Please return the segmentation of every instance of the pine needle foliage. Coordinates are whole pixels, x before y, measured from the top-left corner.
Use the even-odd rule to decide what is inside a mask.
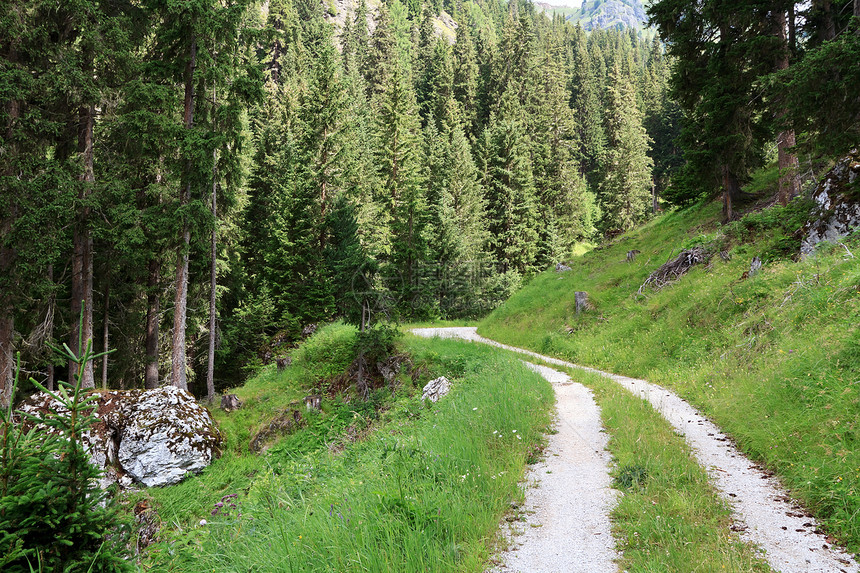
[[[14,413],[11,406],[0,413],[0,568],[7,573],[30,572],[115,572],[130,571],[130,567],[119,555],[121,536],[118,518],[106,502],[105,492],[97,485],[101,471],[91,464],[81,438],[97,419],[91,414],[94,395],[84,392],[81,387],[84,366],[88,360],[96,359],[89,346],[79,357],[65,345],[63,355],[79,366],[74,385],[60,382],[58,391],[50,392],[31,378],[31,383],[54,398],[58,405],[54,411],[34,415]]]

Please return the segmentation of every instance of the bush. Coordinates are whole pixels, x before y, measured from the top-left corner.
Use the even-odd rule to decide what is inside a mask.
[[[11,406],[0,414],[0,569],[6,573],[64,571],[111,572],[131,570],[118,554],[117,517],[105,503],[105,494],[98,485],[100,471],[91,464],[80,438],[96,419],[89,412],[91,399],[80,388],[81,370],[74,386],[60,382],[60,391],[51,394],[65,407],[65,412],[28,417],[31,428],[27,430],[14,420]],[[69,351],[67,357],[82,365],[92,358],[88,348],[79,360]],[[30,381],[43,391],[48,391],[36,382]]]

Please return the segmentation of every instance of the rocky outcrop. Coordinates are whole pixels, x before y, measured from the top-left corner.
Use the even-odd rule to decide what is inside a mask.
[[[428,400],[432,402],[436,402],[441,398],[448,394],[450,390],[450,383],[447,378],[443,376],[430,381],[423,387],[422,400]]]
[[[92,463],[104,471],[101,486],[105,487],[115,482],[127,487],[135,481],[148,486],[160,486],[178,483],[189,473],[197,473],[206,467],[219,454],[222,437],[208,410],[196,403],[190,394],[172,385],[152,390],[106,391],[93,392],[93,415],[98,419],[82,437],[82,443],[90,455]],[[27,399],[19,409],[28,414],[42,416],[63,412],[65,408],[48,394],[40,393]]]
[[[256,432],[249,442],[249,449],[251,452],[258,453],[264,452],[278,437],[291,434],[305,426],[306,423],[302,414],[298,409],[290,408],[282,411],[272,420],[267,424]]]
[[[619,0],[591,1],[585,0],[579,10],[567,18],[572,23],[580,23],[585,31],[600,29],[637,29],[644,28],[648,18],[643,6],[639,0]]]
[[[802,228],[803,238],[801,245],[801,255],[809,255],[814,249],[815,245],[823,241],[835,241],[847,235],[860,226],[860,151],[855,149],[837,163],[822,179],[812,195],[817,204],[812,219]]]

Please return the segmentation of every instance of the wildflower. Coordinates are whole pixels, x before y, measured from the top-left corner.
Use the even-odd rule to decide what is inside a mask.
[[[476,411],[479,409],[476,407],[475,407],[471,410]]]

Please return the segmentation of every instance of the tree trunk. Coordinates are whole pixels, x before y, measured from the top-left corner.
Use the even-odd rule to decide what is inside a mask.
[[[796,13],[794,4],[790,4],[788,11],[788,46],[791,54],[795,54],[797,49],[796,36]]]
[[[652,182],[652,213],[655,214],[658,212],[659,206],[656,184]]]
[[[49,361],[47,367],[45,387],[50,391],[54,391],[55,377],[55,365]],[[50,283],[53,283],[54,277],[53,265],[49,264],[46,272],[47,278]],[[54,316],[56,301],[53,295],[49,303],[50,305],[49,312]],[[53,327],[48,335],[50,339],[53,339],[52,333],[53,331]]]
[[[822,41],[828,41],[834,39],[836,35],[835,22],[833,18],[831,2],[830,0],[821,0],[822,21],[821,28]]]
[[[11,241],[6,246],[0,241],[0,280],[5,280],[7,288],[0,290],[0,408],[7,408],[11,402],[14,371],[13,335],[14,329],[14,302],[8,288],[13,281],[12,276],[14,262],[16,253]],[[8,206],[8,211],[0,220],[0,238],[5,239],[11,235],[13,222],[17,215],[17,208],[14,203]],[[6,134],[6,141],[12,142],[14,122],[18,119],[20,111],[17,102],[13,100],[9,105],[9,116]],[[8,173],[13,174],[14,170],[10,165]],[[9,154],[14,157],[14,150]]]
[[[207,400],[211,403],[214,399],[215,394],[214,381],[214,367],[216,339],[216,311],[217,259],[217,151],[213,151],[213,167],[212,206],[213,227],[211,237],[211,262],[210,285],[209,314],[209,341],[207,363]]]
[[[108,361],[109,341],[109,322],[108,318],[109,314],[110,294],[110,285],[109,274],[106,282],[104,298],[103,329],[103,350],[104,354],[102,358],[102,389],[107,390],[108,386]]]
[[[86,350],[87,345],[92,343],[93,333],[93,242],[89,227],[90,207],[81,206],[78,212],[73,233],[73,247],[71,301],[71,312],[72,328],[69,347],[79,356]],[[93,105],[83,105],[79,111],[78,149],[83,161],[83,171],[79,179],[81,185],[78,197],[83,203],[90,197],[94,180],[94,166],[93,139],[95,110]],[[92,359],[84,365],[81,385],[85,388],[93,388],[95,384]],[[69,381],[73,382],[73,377],[79,366],[70,360],[69,367]]]
[[[11,402],[14,379],[14,360],[12,344],[12,339],[14,327],[14,320],[10,308],[4,304],[2,309],[0,309],[0,324],[0,407],[7,408]]]
[[[777,134],[779,181],[779,203],[784,206],[793,198],[799,194],[799,184],[797,177],[799,163],[797,157],[789,151],[796,145],[795,133],[793,129],[785,129]],[[774,14],[774,32],[780,43],[775,64],[776,71],[788,69],[790,52],[786,34],[786,13],[778,9]],[[785,110],[778,110],[778,120],[785,115]]]
[[[184,390],[188,390],[186,374],[186,337],[187,297],[190,239],[190,224],[185,220],[182,225],[181,240],[177,252],[177,264],[175,276],[176,292],[175,296],[172,347],[171,374],[171,384]],[[194,86],[194,73],[196,66],[196,39],[192,39],[190,47],[189,60],[186,67],[185,81],[184,122],[186,129],[191,129],[193,125],[195,99]],[[179,201],[182,208],[190,201],[191,191],[191,175],[192,163],[190,158],[186,161],[185,172],[185,180],[180,190]]]
[[[158,289],[160,274],[160,262],[154,257],[149,263],[149,270],[147,284],[147,308],[145,344],[146,349],[145,368],[145,389],[159,388],[159,345],[160,301]]]
[[[733,208],[733,201],[738,198],[740,194],[740,185],[736,176],[727,165],[722,165],[722,172],[723,200],[723,215],[726,222],[732,221],[734,217]]]

